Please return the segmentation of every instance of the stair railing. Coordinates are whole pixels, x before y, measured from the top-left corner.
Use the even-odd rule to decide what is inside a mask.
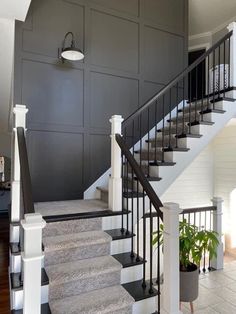
[[[23,284],[23,310],[24,314],[41,314],[41,272],[43,255],[42,250],[42,230],[46,224],[41,215],[35,212],[34,207],[31,181],[26,142],[25,135],[26,130],[25,125],[25,121],[27,110],[25,106],[21,105],[16,105],[13,111],[15,115],[15,126],[13,132],[13,178],[12,195],[11,218],[11,222],[19,222],[19,232],[17,233],[12,232],[11,237],[11,241],[18,242],[21,255],[21,280]]]
[[[217,247],[216,257],[212,261],[210,258],[208,252],[204,251],[203,257],[199,266],[199,270],[204,273],[214,270],[218,270],[223,269],[224,261],[224,252],[222,238],[223,233],[222,232],[222,217],[223,213],[222,210],[222,206],[223,200],[219,197],[214,197],[212,200],[212,206],[198,207],[191,208],[185,209],[180,213],[180,221],[186,220],[187,223],[193,225],[197,227],[199,231],[205,230],[210,231],[215,231],[218,235],[218,239],[219,243]]]
[[[165,152],[181,149],[181,139],[195,134],[194,126],[208,122],[206,114],[218,109],[217,101],[226,99],[233,87],[236,87],[236,82],[234,70],[236,61],[235,63],[234,57],[236,53],[235,35],[236,23],[232,23],[229,27],[230,31],[192,64],[185,69],[178,75],[160,91],[122,122],[122,133],[125,142],[139,161],[140,167],[145,166],[145,174],[150,180],[159,178],[154,166],[164,165],[165,161]]]

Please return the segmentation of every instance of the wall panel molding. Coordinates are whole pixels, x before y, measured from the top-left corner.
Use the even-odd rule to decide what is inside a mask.
[[[27,121],[29,136],[28,144],[34,189],[35,201],[46,201],[50,199],[81,198],[85,190],[109,167],[110,157],[110,125],[108,120],[112,114],[121,114],[126,117],[162,88],[169,78],[180,70],[186,59],[187,43],[187,9],[185,0],[114,0],[33,0],[28,16],[25,23],[16,22],[15,85],[14,103],[25,103],[30,109]],[[58,60],[57,52],[67,31],[73,31],[76,36],[77,44],[85,52],[85,59],[81,62],[67,62],[63,64]],[[50,160],[57,159],[56,167],[58,174],[54,171],[51,177],[44,178],[40,173],[45,171],[45,164],[39,162],[42,158]],[[173,1],[178,1],[180,6],[174,15],[173,11],[166,13],[165,19],[160,15],[173,5]],[[153,8],[158,2],[158,9],[153,16]],[[60,183],[60,180],[68,180],[72,191],[64,181]],[[161,66],[170,64],[169,70]],[[65,164],[65,170],[57,170]],[[66,150],[70,151],[67,157]],[[183,64],[179,60],[183,60]]]

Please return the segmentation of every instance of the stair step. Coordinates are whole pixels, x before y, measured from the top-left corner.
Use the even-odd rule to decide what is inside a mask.
[[[173,162],[164,162],[152,161],[154,162],[150,162],[149,165],[152,166],[173,166],[177,163]]]
[[[187,133],[185,134],[176,135],[177,138],[200,138],[203,136],[199,134],[195,134]]]
[[[214,122],[210,121],[194,121],[187,124],[193,126],[198,125],[210,125],[208,126],[214,125]]]
[[[183,148],[175,147],[172,147],[168,148],[164,148],[163,150],[166,152],[175,152],[173,151],[180,152],[187,152],[191,149],[187,148]]]
[[[219,109],[207,109],[205,110],[200,112],[200,114],[217,113],[222,114],[223,114],[227,111]]]
[[[18,290],[23,288],[23,281],[21,279],[21,273],[11,273],[10,276],[11,281],[11,285],[12,289],[16,289]],[[46,272],[44,268],[42,268],[41,277],[41,286],[48,285],[49,283],[49,279]]]
[[[125,228],[122,233],[121,229],[110,229],[112,230],[108,230],[104,231],[110,236],[111,236],[111,237],[113,241],[118,240],[124,239],[131,238],[135,236],[135,234],[131,232],[126,230]]]
[[[213,100],[213,99],[209,102],[214,103],[222,101],[226,101],[235,102],[236,99],[234,98],[221,96],[216,98]]]
[[[51,314],[51,311],[48,303],[44,303],[46,304],[41,304],[41,314]],[[23,314],[23,309],[19,309],[21,310],[13,310],[12,309],[11,314]]]
[[[108,209],[106,210],[98,211],[82,213],[68,214],[61,215],[57,215],[47,216],[43,218],[49,223],[52,222],[56,222],[72,220],[85,219],[98,218],[110,216],[117,216],[122,214],[122,211],[113,211]]]
[[[115,259],[111,256],[99,256],[101,257],[90,258],[82,260],[48,266],[46,269],[49,279],[50,283],[49,294],[49,300],[59,299],[82,294],[93,290],[102,289],[106,287],[117,285],[120,283],[120,274],[122,267],[120,263]]]
[[[125,252],[127,253],[123,253],[112,255],[112,257],[116,259],[123,267],[124,268],[130,267],[138,265],[142,265],[144,262],[143,258],[142,258],[135,253],[131,256],[131,252]]]
[[[109,313],[116,314],[122,313],[123,314],[132,314],[132,307],[134,300],[126,290],[120,285],[108,287],[102,289],[96,290],[90,292],[75,296],[65,298],[58,300],[54,300],[50,302],[50,306],[53,313],[60,314],[76,314],[74,313],[82,314],[86,314],[90,313],[97,314],[105,314]]]
[[[153,293],[149,293],[149,292],[150,287],[147,281],[145,289],[142,284],[143,283],[142,280],[137,280],[139,281],[136,281],[128,283],[122,285],[129,293],[134,299],[136,303],[137,302],[151,297],[157,296],[159,293],[155,288],[151,288],[153,289]]]
[[[66,263],[72,261],[106,255],[109,255],[111,238],[106,232],[99,231],[87,232],[83,232],[79,233],[62,235],[51,237],[46,237],[43,239],[45,256],[44,261],[45,266],[52,265],[60,263]]]

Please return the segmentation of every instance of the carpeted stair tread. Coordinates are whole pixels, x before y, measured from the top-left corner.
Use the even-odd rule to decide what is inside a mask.
[[[87,219],[79,220],[81,219],[69,220],[61,221],[49,223],[47,223],[45,228],[43,230],[43,237],[45,237],[56,236],[71,233],[69,234],[76,233],[90,231],[101,230],[102,226],[102,218],[90,218],[92,219]]]
[[[78,233],[61,235],[52,237],[46,237],[43,239],[45,256],[44,262],[45,266],[58,264],[61,263],[66,263],[72,261],[80,260],[93,257],[100,256],[109,255],[110,247],[111,237],[102,231],[89,231],[87,232],[82,232]]]
[[[45,237],[43,241],[44,245],[44,250],[46,254],[49,251],[54,251],[64,249],[77,247],[94,244],[98,244],[110,242],[110,238],[105,232],[101,231],[96,231],[92,232],[88,231],[89,232],[84,232],[72,234],[68,234],[51,237]]]
[[[83,279],[88,278],[95,276],[99,274],[103,274],[105,276],[109,273],[113,272],[120,271],[122,267],[120,263],[115,260],[112,256],[107,255],[107,256],[96,257],[77,261],[59,264],[53,265],[46,267],[46,271],[50,281],[50,285],[59,285],[64,283]]]
[[[97,199],[86,200],[80,199],[78,200],[54,201],[50,202],[43,202],[35,203],[35,211],[40,213],[45,217],[55,215],[62,215],[67,214],[82,213],[98,211],[107,210],[109,205],[105,202]]]
[[[120,280],[122,265],[110,255],[86,259],[77,261],[53,265],[45,268],[49,277],[49,300],[59,299],[75,295],[79,295],[93,290],[102,289],[106,287],[120,284]]]
[[[134,300],[124,288],[119,285],[108,287],[102,289],[91,291],[90,292],[62,299],[50,301],[50,306],[52,314],[116,314],[120,313],[125,314],[132,314],[132,307]]]

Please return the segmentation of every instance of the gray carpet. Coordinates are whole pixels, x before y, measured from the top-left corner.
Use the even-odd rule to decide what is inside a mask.
[[[88,219],[57,222],[48,223],[43,233],[43,240],[45,256],[44,262],[45,268],[49,278],[49,304],[53,314],[103,314],[107,313],[112,314],[132,314],[132,307],[134,300],[120,284],[120,280],[122,265],[110,255],[110,246],[112,239],[108,234],[102,231],[101,218]],[[41,203],[37,207],[42,214],[51,211],[58,214],[65,205],[69,213],[74,212],[76,207],[77,212],[90,211],[92,207],[98,210],[106,209],[103,202],[99,202],[96,200],[90,200],[86,205],[86,201],[80,202],[71,201],[72,207],[68,210],[69,202],[64,202]],[[43,204],[48,205],[43,209]],[[58,203],[62,207],[57,208]],[[82,204],[79,208],[79,203]]]

